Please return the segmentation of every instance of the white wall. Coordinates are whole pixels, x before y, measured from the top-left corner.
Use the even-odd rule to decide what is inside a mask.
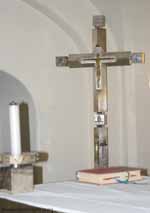
[[[134,90],[135,98],[134,96],[136,127],[136,135],[137,157],[137,164],[142,167],[150,168],[150,133],[149,129],[150,123],[150,90],[149,86],[150,72],[149,73],[150,67],[150,63],[149,59],[150,55],[150,48],[149,37],[150,33],[149,24],[149,15],[150,5],[149,1],[145,0],[141,2],[133,0],[132,3],[130,1],[130,8],[128,5],[129,1],[125,2],[124,13],[124,17],[126,17],[126,22],[130,24],[128,24],[128,32],[126,40],[132,41],[130,43],[126,44],[137,51],[145,51],[146,57],[146,61],[145,65],[134,66]],[[127,25],[126,30],[127,32]],[[136,3],[136,8],[135,6]]]
[[[110,158],[110,164],[114,165],[118,164],[123,165],[138,166],[150,168],[150,154],[149,156],[150,147],[149,143],[150,139],[150,133],[149,129],[150,123],[150,113],[149,109],[150,103],[150,91],[148,87],[148,81],[150,78],[149,70],[150,64],[149,59],[150,51],[149,34],[150,36],[149,21],[150,16],[149,14],[150,4],[148,0],[140,1],[133,0],[129,1],[117,0],[111,2],[108,0],[90,0],[96,8],[106,16],[108,25],[113,35],[117,49],[119,50],[144,51],[146,55],[146,61],[145,65],[133,65],[129,67],[109,69],[108,73],[109,75],[109,136]]]
[[[29,117],[29,125],[30,131],[26,133],[29,133],[29,141],[25,141],[23,140],[22,142],[29,143],[30,139],[31,140],[30,147],[31,150],[36,150],[37,145],[36,142],[36,121],[35,110],[33,102],[31,97],[28,91],[21,82],[16,79],[12,76],[5,72],[1,71],[0,72],[0,122],[0,152],[10,152],[10,135],[9,114],[9,103],[13,101],[14,101],[21,104],[23,103],[27,104]],[[25,147],[25,145],[22,146]]]
[[[93,162],[93,143],[92,112],[93,108],[92,103],[92,70],[81,71],[81,69],[73,71],[66,68],[60,68],[55,66],[55,56],[88,51],[90,52],[92,45],[91,41],[92,15],[99,14],[103,14],[106,16],[108,31],[108,50],[129,50],[138,51],[145,50],[148,57],[149,53],[149,43],[148,14],[149,4],[147,0],[141,2],[133,0],[129,1],[117,0],[113,1],[105,0],[75,0],[52,1],[46,0],[16,0],[12,1],[6,0],[0,0],[0,24],[1,28],[0,51],[0,69],[11,74],[21,81],[29,91],[33,99],[36,110],[37,134],[36,149],[49,152],[49,161],[44,164],[44,181],[73,178],[76,170],[91,166]],[[150,138],[149,131],[149,90],[146,83],[147,81],[145,73],[148,69],[149,65],[147,61],[146,65],[135,65],[125,68],[109,68],[108,74],[109,92],[109,139],[110,165],[147,165],[149,168],[148,142]]]
[[[64,179],[71,179],[75,177],[75,171],[82,168],[89,167],[92,163],[91,155],[94,153],[90,151],[93,145],[90,140],[90,125],[89,125],[91,105],[89,99],[89,72],[81,72],[79,71],[71,72],[66,68],[58,68],[55,64],[55,57],[58,55],[68,55],[68,53],[78,52],[82,50],[87,50],[90,46],[86,48],[86,40],[90,41],[90,33],[87,33],[84,40],[77,30],[83,29],[83,34],[88,31],[90,32],[88,25],[84,28],[86,22],[91,26],[93,9],[86,5],[85,0],[83,3],[86,12],[75,30],[70,23],[74,18],[71,13],[66,13],[69,9],[64,10],[62,14],[58,12],[55,6],[47,12],[52,17],[45,16],[24,2],[20,0],[11,1],[7,0],[0,0],[0,24],[1,28],[0,51],[0,69],[16,77],[19,81],[23,83],[30,93],[33,99],[36,110],[37,140],[31,142],[36,144],[37,150],[49,152],[49,161],[44,164],[44,181]],[[67,15],[71,16],[67,20],[61,15]],[[60,5],[58,1],[56,6]],[[75,12],[79,11],[77,7]],[[72,9],[71,3],[69,8]],[[82,10],[80,9],[80,15]]]
[[[150,122],[150,114],[149,110],[150,102],[150,91],[148,86],[149,72],[150,63],[149,62],[150,48],[149,39],[150,31],[148,26],[149,24],[149,12],[150,6],[149,1],[145,0],[141,2],[133,0],[131,1],[123,1],[122,4],[123,29],[124,41],[124,48],[129,49],[135,51],[144,51],[146,55],[146,61],[145,65],[134,65],[128,69],[129,68],[125,68],[123,76],[124,80],[123,104],[124,108],[123,110],[124,116],[124,143],[126,147],[127,152],[126,157],[126,161],[128,165],[139,166],[143,167],[150,168],[150,163],[149,165],[150,157],[149,153],[150,149],[150,144],[149,146],[150,136],[149,130]]]

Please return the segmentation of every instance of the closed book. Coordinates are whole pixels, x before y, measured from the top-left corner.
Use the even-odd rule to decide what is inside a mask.
[[[107,168],[99,168],[93,169],[81,170],[77,172],[77,179],[81,182],[91,183],[96,184],[106,184],[123,183],[127,183],[127,182],[140,180],[142,179],[141,170],[137,168],[123,167],[111,167]]]

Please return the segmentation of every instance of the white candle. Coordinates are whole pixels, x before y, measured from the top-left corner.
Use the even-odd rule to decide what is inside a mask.
[[[20,119],[19,108],[19,104],[18,104],[14,102],[13,102],[9,104],[9,111],[10,127],[10,132],[11,148],[11,155],[13,155],[16,159],[21,153],[21,144],[20,127]]]

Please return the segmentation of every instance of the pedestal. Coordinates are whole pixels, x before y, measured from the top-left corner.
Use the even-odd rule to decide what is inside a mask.
[[[30,166],[22,166],[17,168],[11,167],[0,167],[0,190],[7,190],[12,193],[17,193],[28,192],[33,191],[33,167],[32,165]]]

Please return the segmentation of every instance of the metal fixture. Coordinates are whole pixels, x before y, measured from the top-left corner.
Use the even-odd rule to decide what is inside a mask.
[[[107,122],[108,102],[107,89],[108,91],[107,82],[107,66],[125,66],[130,65],[133,63],[145,63],[145,54],[142,52],[133,53],[129,51],[121,52],[107,52],[106,47],[106,36],[105,19],[104,15],[93,16],[93,42],[92,40],[93,46],[93,53],[70,54],[67,56],[62,56],[56,57],[56,66],[66,66],[72,68],[92,67],[93,69],[94,89],[93,87],[94,93],[94,127],[93,125],[94,131],[94,161],[95,167],[107,167],[109,163],[108,158],[108,127]]]
[[[41,158],[41,154],[43,153],[35,152],[22,152],[21,150],[20,123],[20,117],[19,104],[15,103],[16,102],[11,102],[9,105],[10,130],[11,152],[9,153],[4,153],[0,154],[0,190],[6,190],[12,193],[19,193],[32,191],[34,187],[33,177],[34,177],[33,165],[38,162],[41,161],[48,160],[44,158],[42,160]]]

